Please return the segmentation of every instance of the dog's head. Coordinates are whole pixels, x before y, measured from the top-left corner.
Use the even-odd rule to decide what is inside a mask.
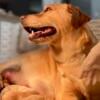
[[[48,6],[44,8],[44,10],[37,14],[32,14],[24,16],[21,17],[21,22],[25,29],[29,34],[29,39],[33,42],[37,44],[45,43],[46,44],[51,43],[51,42],[56,40],[60,36],[64,34],[68,34],[72,28],[76,30],[81,27],[87,22],[90,20],[90,17],[89,17],[83,13],[77,8],[72,6],[73,5],[67,4],[51,4],[53,5],[48,5]]]

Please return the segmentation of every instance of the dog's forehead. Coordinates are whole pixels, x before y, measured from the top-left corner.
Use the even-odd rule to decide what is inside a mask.
[[[67,4],[50,4],[45,6],[44,5],[44,9],[49,7],[54,9],[58,9],[65,8],[69,5]]]

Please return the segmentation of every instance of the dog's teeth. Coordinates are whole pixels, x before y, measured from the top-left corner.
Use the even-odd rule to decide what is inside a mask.
[[[33,29],[31,33],[34,34],[34,33]]]

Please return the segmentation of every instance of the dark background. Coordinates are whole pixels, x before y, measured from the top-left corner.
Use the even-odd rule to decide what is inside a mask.
[[[6,10],[7,11],[11,10],[12,12],[13,10],[14,14],[19,15],[21,15],[29,13],[34,13],[40,11],[42,8],[42,0],[0,0],[0,8],[2,8]],[[62,0],[62,2],[71,3],[76,6],[79,6],[81,9],[82,10],[88,14],[89,15],[93,17],[94,18],[100,18],[100,5],[99,7],[100,3],[100,0]]]
[[[19,15],[25,14],[33,12],[37,12],[41,10],[42,8],[42,0],[0,0],[0,8],[2,8],[6,10],[7,11],[11,10],[12,12],[13,10],[14,14]],[[62,2],[67,2],[70,0],[62,0]]]

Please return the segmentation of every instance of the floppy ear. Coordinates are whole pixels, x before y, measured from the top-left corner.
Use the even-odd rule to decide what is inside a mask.
[[[83,25],[89,21],[90,21],[91,18],[82,12],[81,12],[79,8],[75,7],[73,7],[73,6],[69,4],[68,6],[68,10],[72,15],[72,17],[71,22],[74,28],[78,28]]]

